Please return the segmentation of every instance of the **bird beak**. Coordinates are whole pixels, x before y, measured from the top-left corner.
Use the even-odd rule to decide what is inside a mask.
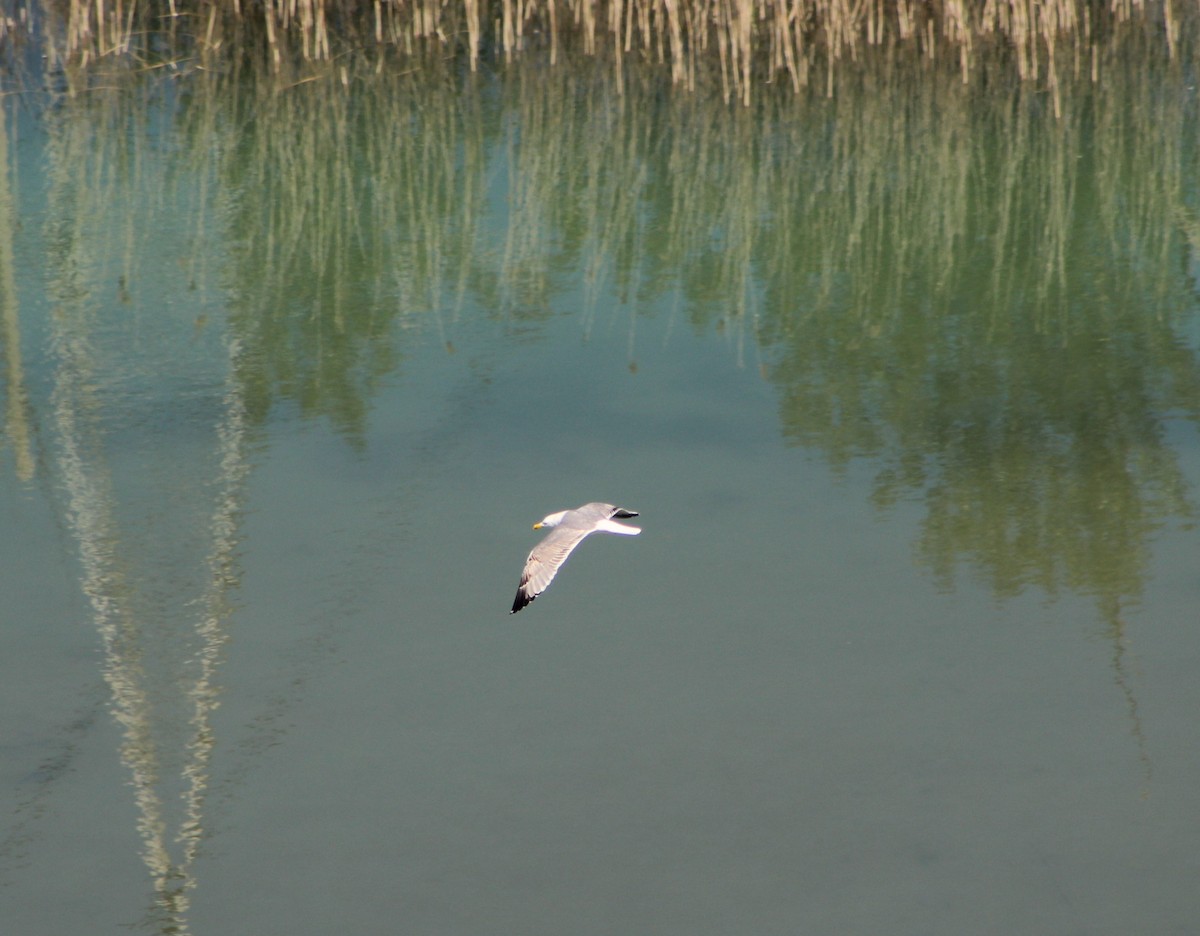
[[[532,529],[537,530],[543,528],[543,523],[539,522],[533,525]]]

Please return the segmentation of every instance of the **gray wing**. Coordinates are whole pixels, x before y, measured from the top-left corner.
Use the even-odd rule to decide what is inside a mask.
[[[583,527],[564,522],[537,544],[527,558],[511,612],[515,613],[530,603],[548,587],[562,565],[580,542],[594,530],[590,525]]]
[[[581,527],[591,532],[599,521],[612,518],[619,509],[615,505],[599,502],[592,502],[569,511],[563,522],[562,526]]]
[[[604,521],[616,519],[626,519],[638,516],[636,511],[606,503],[598,502],[592,502],[569,511],[560,526],[567,527],[583,528],[586,532],[595,532],[598,526],[602,526]]]

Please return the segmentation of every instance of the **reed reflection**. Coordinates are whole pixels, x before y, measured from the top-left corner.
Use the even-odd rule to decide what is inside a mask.
[[[108,227],[121,204],[127,221],[153,219],[155,205],[170,201],[163,164],[144,139],[133,144],[138,171],[125,175],[113,170],[129,156],[125,121],[137,116],[115,101],[68,105],[48,122],[49,184],[46,232],[49,249],[47,290],[54,305],[49,334],[53,365],[50,403],[53,471],[65,493],[64,521],[77,546],[81,567],[80,583],[103,649],[103,674],[111,695],[111,712],[123,730],[120,758],[129,771],[137,809],[137,828],[154,894],[143,923],[162,933],[186,933],[195,862],[205,836],[209,762],[216,742],[210,718],[221,689],[216,678],[240,574],[236,558],[244,483],[248,470],[244,394],[236,379],[239,346],[236,340],[213,342],[214,357],[196,353],[192,321],[171,317],[156,302],[142,307],[131,294],[119,297],[125,315],[114,321],[102,297],[112,293],[113,269],[127,268],[130,283],[140,282],[137,254],[146,249],[151,223],[114,250]],[[208,438],[183,464],[158,450],[180,427],[181,415],[172,376],[180,376],[189,388],[211,383],[208,432],[189,424],[184,431]]]
[[[1192,509],[1178,460],[1162,429],[1170,413],[1196,418],[1197,360],[1181,333],[1195,313],[1195,294],[1181,261],[1192,249],[1197,142],[1194,96],[1168,93],[1175,72],[1132,39],[1125,52],[1143,63],[1094,88],[1086,75],[1068,85],[1061,119],[1015,80],[964,85],[954,70],[932,71],[919,58],[861,70],[861,82],[826,106],[772,102],[754,116],[697,99],[661,104],[655,83],[631,80],[617,97],[598,69],[565,69],[561,84],[512,68],[497,99],[462,93],[454,75],[411,88],[368,82],[352,96],[332,83],[303,96],[240,96],[261,117],[249,134],[212,151],[230,155],[215,174],[243,194],[231,229],[238,251],[235,326],[257,366],[244,378],[258,419],[275,397],[290,396],[356,434],[375,378],[400,364],[405,342],[379,340],[394,323],[443,329],[462,315],[465,297],[501,320],[533,325],[555,311],[554,297],[572,270],[582,274],[590,319],[607,283],[633,308],[679,301],[694,329],[723,328],[742,350],[751,342],[778,394],[784,436],[825,452],[835,466],[859,456],[877,461],[875,502],[920,496],[928,509],[919,553],[947,587],[957,566],[973,567],[1001,597],[1029,587],[1091,593],[1111,602],[1135,598],[1143,586],[1149,537],[1159,525]],[[486,176],[500,167],[509,177],[507,205],[488,200]],[[275,300],[285,282],[308,290],[280,306]],[[192,104],[187,120],[215,105],[215,94]]]
[[[669,333],[677,310],[695,332],[723,331],[738,363],[753,355],[777,394],[781,435],[841,468],[857,458],[872,465],[877,505],[916,498],[926,509],[918,553],[945,588],[967,567],[1002,598],[1032,588],[1094,595],[1114,644],[1114,669],[1137,716],[1123,661],[1122,610],[1143,592],[1154,531],[1193,514],[1192,496],[1164,427],[1170,417],[1200,418],[1200,361],[1184,335],[1196,322],[1195,263],[1199,139],[1195,97],[1178,92],[1177,72],[1135,44],[1103,85],[1063,82],[1057,119],[1046,100],[1003,78],[963,85],[958,70],[932,68],[920,56],[863,69],[828,103],[763,98],[757,110],[731,110],[718,99],[664,100],[659,81],[629,72],[621,95],[593,62],[545,73],[514,66],[491,85],[432,65],[418,77],[363,74],[283,88],[274,73],[203,72],[169,101],[99,94],[65,103],[50,121],[49,291],[54,300],[53,459],[67,496],[65,514],[78,549],[140,814],[143,856],[154,882],[160,927],[184,931],[195,858],[202,838],[217,670],[229,625],[248,444],[282,402],[330,422],[351,445],[364,446],[375,388],[411,354],[415,335],[487,326],[500,338],[527,338],[555,313],[597,318],[612,293]],[[113,389],[154,370],[162,399],[173,391],[159,359],[129,353],[131,327],[166,329],[174,365],[183,346],[206,348],[205,440],[185,473],[174,464],[132,498],[119,480],[136,446]],[[139,305],[144,249],[165,206],[190,236],[178,259],[177,301],[221,282],[219,326],[199,298],[186,321]],[[20,394],[16,304],[3,304],[9,413]],[[144,110],[174,122],[180,146],[166,152],[149,144]],[[561,291],[582,278],[584,309],[557,309]],[[128,320],[99,314],[119,282]],[[648,325],[630,318],[631,365]]]
[[[824,448],[836,465],[863,456],[878,461],[874,499],[882,506],[916,495],[928,509],[918,551],[934,574],[949,588],[956,566],[971,566],[1003,597],[1031,586],[1097,595],[1105,614],[1143,589],[1150,537],[1168,519],[1190,517],[1193,509],[1177,453],[1166,441],[1166,420],[1180,414],[1197,418],[1198,360],[1183,336],[1196,315],[1196,296],[1181,259],[1191,250],[1187,227],[1176,219],[1198,172],[1191,98],[1157,93],[1132,72],[1129,85],[1084,97],[1064,115],[1064,132],[1047,132],[1041,102],[1014,91],[1016,105],[984,107],[975,95],[952,83],[933,90],[918,110],[884,94],[865,95],[858,109],[840,109],[829,140],[830,159],[785,194],[797,247],[766,276],[771,296],[759,338],[778,355],[769,373],[780,389],[783,429],[796,443]],[[1098,114],[1146,121],[1114,132]]]
[[[30,481],[35,475],[35,464],[31,444],[28,399],[21,342],[20,311],[16,285],[12,234],[18,225],[8,174],[8,115],[6,107],[0,106],[0,345],[3,349],[3,367],[6,403],[3,439],[12,447],[15,473],[22,482]]]
[[[527,328],[558,312],[554,298],[573,275],[583,275],[586,319],[596,315],[606,283],[632,308],[680,307],[694,329],[721,328],[743,357],[749,347],[778,393],[781,430],[793,442],[823,451],[836,467],[862,457],[877,463],[874,499],[882,508],[902,497],[919,497],[927,507],[919,554],[948,588],[958,567],[972,567],[1002,597],[1032,587],[1097,594],[1109,605],[1140,594],[1152,531],[1193,510],[1177,457],[1163,430],[1169,414],[1197,415],[1197,354],[1181,336],[1195,313],[1195,293],[1183,261],[1192,249],[1197,142],[1194,96],[1166,93],[1177,73],[1133,40],[1124,52],[1141,63],[1095,88],[1086,75],[1068,85],[1061,119],[1014,79],[964,85],[955,69],[932,70],[918,57],[860,71],[861,81],[826,105],[771,101],[753,115],[697,98],[663,103],[654,80],[629,80],[618,97],[598,67],[563,68],[561,83],[514,67],[490,96],[450,71],[390,81],[365,76],[352,92],[336,80],[278,92],[270,76],[210,77],[193,85],[177,118],[195,144],[189,165],[225,199],[214,241],[238,246],[225,258],[232,334],[245,352],[235,361],[250,423],[261,423],[281,398],[328,419],[358,445],[377,380],[403,365],[407,333],[459,324],[468,307]],[[494,199],[488,177],[500,170],[509,178],[506,201]]]
[[[882,510],[904,497],[926,507],[917,554],[945,589],[966,568],[1002,598],[1033,590],[1094,595],[1148,778],[1150,768],[1125,655],[1124,611],[1145,588],[1152,538],[1163,525],[1193,516],[1193,498],[1164,426],[1176,415],[1197,419],[1199,361],[1183,336],[1196,320],[1196,297],[1185,257],[1193,255],[1198,143],[1194,97],[1170,92],[1173,72],[1134,44],[1125,51],[1142,64],[1094,88],[1085,77],[1063,84],[1058,114],[1014,80],[968,85],[917,60],[864,71],[832,103],[801,108],[775,100],[750,115],[699,98],[663,103],[655,82],[630,76],[619,97],[596,69],[566,70],[557,84],[518,68],[502,76],[500,97],[464,103],[456,81],[425,87],[420,100],[370,84],[357,96],[351,154],[333,149],[331,133],[313,135],[311,163],[270,156],[255,171],[269,211],[304,203],[305,209],[238,230],[255,270],[276,268],[270,244],[295,245],[285,264],[326,255],[315,238],[354,246],[354,261],[304,304],[321,311],[309,321],[251,305],[243,311],[265,401],[300,391],[291,374],[322,373],[304,403],[310,411],[350,412],[339,396],[365,401],[365,378],[401,362],[405,341],[387,345],[390,362],[371,346],[385,319],[411,329],[461,327],[467,307],[526,329],[557,313],[555,297],[571,276],[582,276],[585,320],[594,319],[611,290],[632,310],[677,307],[696,331],[722,330],[740,362],[752,354],[778,393],[781,432],[793,443],[822,452],[836,468],[861,459],[875,466],[874,501]],[[308,184],[347,160],[362,159],[379,187],[327,186],[356,207],[348,212]],[[394,283],[399,305],[340,302],[364,283]],[[502,169],[509,181],[505,206],[488,198],[487,174]],[[630,322],[631,366],[647,330]],[[312,231],[302,222],[313,215],[329,218],[334,230]],[[247,277],[240,297],[256,295]]]

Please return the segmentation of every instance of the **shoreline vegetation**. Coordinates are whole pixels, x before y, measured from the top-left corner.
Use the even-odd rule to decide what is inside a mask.
[[[1058,113],[1059,86],[1066,75],[1102,80],[1112,43],[1131,30],[1144,34],[1165,60],[1178,60],[1181,45],[1193,42],[1196,0],[813,0],[405,0],[27,0],[5,0],[0,7],[0,57],[12,60],[17,48],[33,48],[49,70],[64,73],[74,91],[105,62],[141,68],[212,68],[226,66],[237,55],[262,58],[273,71],[301,80],[319,75],[320,66],[333,66],[343,81],[365,62],[378,70],[392,57],[411,69],[431,57],[456,59],[473,72],[488,61],[506,61],[539,50],[552,66],[582,55],[609,60],[620,91],[626,66],[641,63],[688,91],[718,89],[723,98],[750,105],[753,89],[775,85],[832,96],[843,66],[860,67],[865,60],[913,57],[956,70],[965,84],[985,74],[998,55],[1007,71],[1051,93]]]

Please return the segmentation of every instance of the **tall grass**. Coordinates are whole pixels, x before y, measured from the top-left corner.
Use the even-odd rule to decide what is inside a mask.
[[[998,45],[1012,50],[1011,64],[1022,80],[1042,83],[1057,96],[1062,70],[1101,77],[1104,39],[1117,27],[1134,21],[1158,36],[1163,55],[1175,57],[1184,21],[1195,12],[1195,0],[945,0],[637,0],[319,0],[8,0],[7,16],[0,17],[0,43],[40,26],[51,65],[82,69],[99,60],[203,62],[247,51],[264,54],[277,71],[301,63],[344,63],[349,54],[462,55],[473,71],[492,54],[508,60],[532,49],[546,50],[551,64],[576,55],[600,55],[613,62],[618,83],[628,62],[646,63],[664,70],[674,83],[692,90],[709,83],[719,87],[724,97],[750,103],[753,88],[774,82],[832,93],[840,66],[905,46],[931,61],[953,61],[965,80],[977,72],[983,51]]]

